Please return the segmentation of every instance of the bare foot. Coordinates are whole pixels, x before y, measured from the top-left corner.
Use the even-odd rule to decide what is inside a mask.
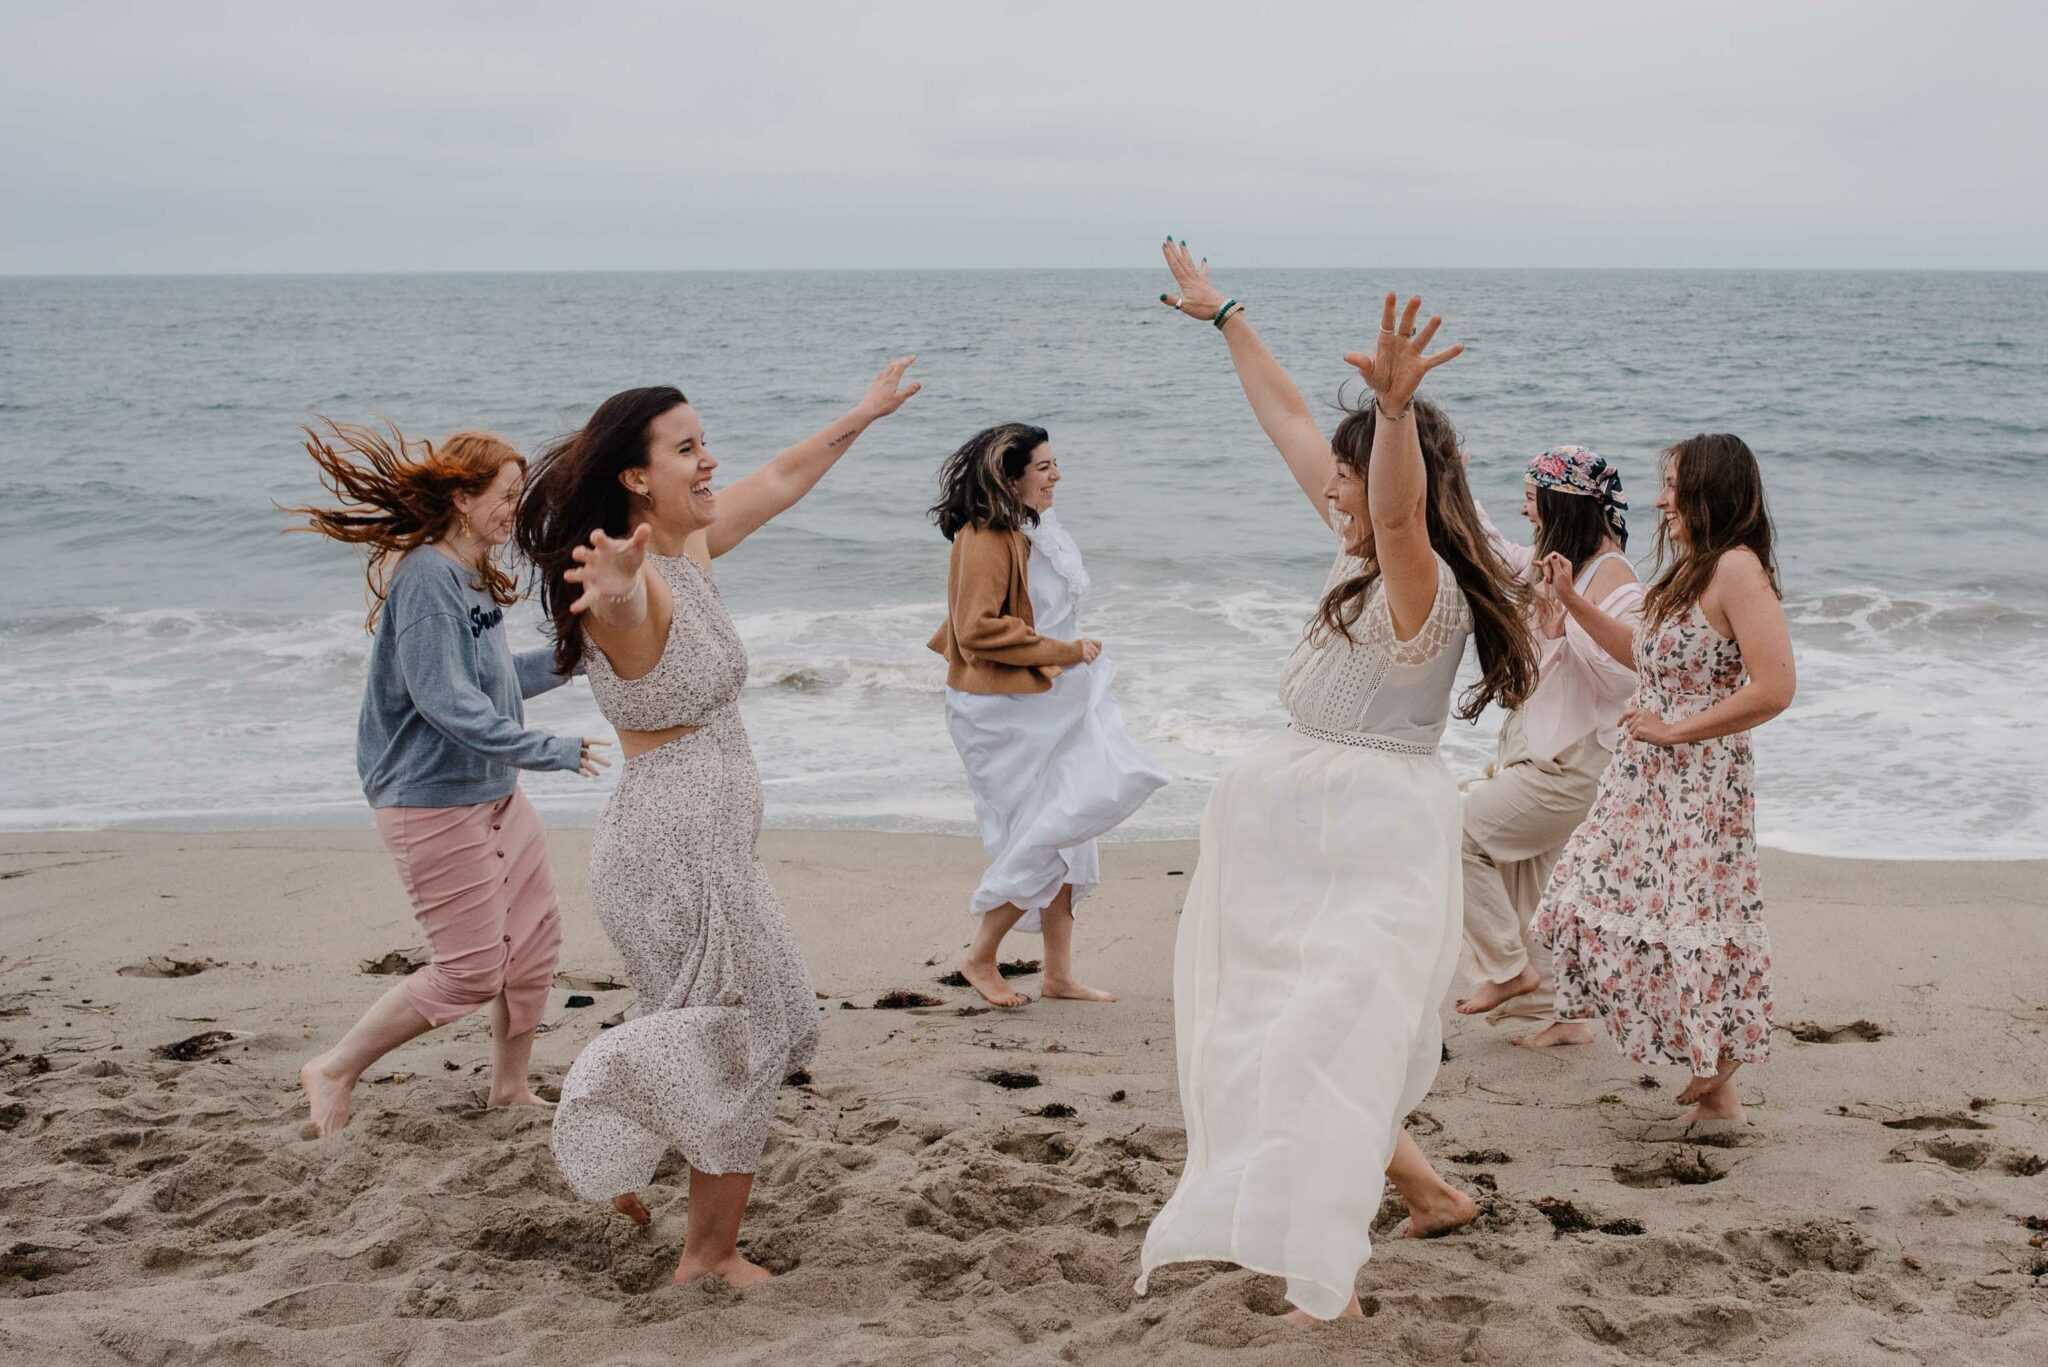
[[[303,1064],[298,1077],[308,1100],[314,1137],[327,1137],[347,1126],[350,1116],[353,1079],[336,1076],[327,1071],[323,1056]]]
[[[501,1095],[494,1090],[489,1099],[488,1106],[494,1108],[517,1106],[536,1106],[546,1108],[554,1105],[531,1091],[530,1087],[523,1085],[515,1092]]]
[[[1029,1004],[1030,998],[1009,988],[993,961],[984,964],[964,959],[960,965],[960,972],[990,1005],[1005,1008],[1020,1007]]]
[[[1694,1109],[1684,1118],[1688,1124],[1710,1121],[1737,1121],[1745,1119],[1745,1112],[1733,1083],[1733,1077],[1741,1065],[1739,1061],[1723,1058],[1716,1075],[1709,1077],[1695,1076],[1676,1099],[1680,1104],[1694,1103]]]
[[[1411,1215],[1398,1227],[1399,1236],[1405,1238],[1433,1238],[1447,1234],[1470,1223],[1478,1217],[1479,1209],[1474,1201],[1456,1188],[1445,1185],[1441,1192],[1420,1205],[1410,1203]]]
[[[1118,999],[1114,994],[1066,980],[1046,977],[1042,984],[1042,996],[1048,999],[1063,999],[1102,1003],[1113,1003]]]
[[[1510,1041],[1514,1046],[1537,1049],[1590,1044],[1596,1036],[1592,1024],[1581,1021],[1557,1021],[1534,1033],[1516,1038]]]
[[[628,1191],[613,1198],[612,1205],[620,1213],[628,1217],[634,1224],[644,1227],[651,1223],[651,1215],[637,1194]]]
[[[1304,1310],[1296,1309],[1285,1314],[1282,1318],[1289,1324],[1305,1326],[1311,1326],[1325,1322],[1309,1314]],[[1361,1305],[1355,1293],[1337,1318],[1344,1319],[1351,1318],[1360,1319],[1364,1317]]]
[[[1469,997],[1458,999],[1455,1008],[1458,1013],[1468,1015],[1484,1014],[1514,997],[1535,991],[1541,986],[1541,979],[1532,969],[1525,967],[1519,974],[1507,981],[1498,983],[1486,982]]]
[[[671,1280],[678,1285],[685,1285],[707,1275],[719,1277],[733,1287],[742,1290],[770,1279],[774,1274],[767,1269],[751,1262],[743,1255],[735,1252],[715,1262],[707,1264],[696,1260],[686,1252]]]

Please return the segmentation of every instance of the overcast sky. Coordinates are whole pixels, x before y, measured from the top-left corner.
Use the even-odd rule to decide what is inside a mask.
[[[0,2],[0,273],[1152,265],[1151,243],[1172,229],[1239,265],[1544,265],[2048,268],[2048,23],[2039,4],[1864,0],[1676,5],[1650,0],[1519,0],[1515,3],[945,3],[552,4],[340,3],[321,6]]]

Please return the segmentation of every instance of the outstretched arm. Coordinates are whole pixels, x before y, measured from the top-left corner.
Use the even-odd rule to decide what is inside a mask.
[[[764,524],[802,499],[874,421],[892,414],[921,389],[920,383],[900,384],[915,356],[908,356],[889,363],[872,383],[866,395],[844,415],[813,436],[781,452],[766,465],[720,492],[717,517],[708,530],[708,549],[711,557],[723,556]]]
[[[1239,308],[1232,309],[1222,328],[1233,365],[1259,426],[1284,459],[1297,482],[1326,524],[1330,517],[1325,494],[1334,466],[1328,438],[1321,432],[1305,399]],[[1196,319],[1213,320],[1227,299],[1209,280],[1206,259],[1196,263],[1184,244],[1168,239],[1162,250],[1176,283],[1177,292],[1160,295],[1161,301]]]
[[[1396,330],[1397,297],[1391,292],[1385,296],[1380,331],[1374,353],[1348,353],[1344,359],[1358,370],[1373,391],[1376,416],[1366,486],[1376,556],[1384,579],[1388,607],[1398,640],[1410,640],[1421,630],[1434,603],[1438,586],[1435,556],[1427,535],[1427,476],[1411,403],[1424,375],[1462,353],[1462,345],[1455,344],[1433,355],[1425,354],[1442,321],[1433,315],[1417,335],[1418,297],[1410,297]]]

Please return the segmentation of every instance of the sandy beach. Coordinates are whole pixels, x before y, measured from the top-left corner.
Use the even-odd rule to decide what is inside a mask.
[[[1131,1294],[1139,1238],[1171,1187],[1185,1146],[1174,1082],[1169,989],[1174,922],[1195,850],[1187,842],[1106,846],[1104,891],[1082,909],[1082,964],[1121,1004],[1041,1003],[1003,1014],[940,982],[971,928],[960,907],[982,858],[969,841],[892,835],[771,833],[762,849],[806,948],[827,1020],[813,1075],[786,1088],[742,1246],[782,1276],[756,1291],[668,1284],[683,1225],[681,1171],[649,1191],[651,1230],[572,1197],[554,1169],[544,1112],[483,1110],[484,1014],[393,1053],[357,1092],[356,1121],[338,1138],[306,1140],[294,1071],[387,985],[363,965],[422,944],[391,866],[369,830],[233,834],[81,833],[0,836],[0,1361],[7,1363],[1140,1364],[1769,1362],[1775,1364],[2042,1363],[2048,1352],[2048,864],[1835,861],[1766,853],[1781,1029],[1773,1062],[1742,1075],[1750,1126],[1690,1143],[1673,1122],[1678,1071],[1632,1066],[1607,1044],[1532,1055],[1483,1022],[1451,1017],[1448,1064],[1410,1128],[1435,1161],[1484,1206],[1476,1226],[1436,1242],[1381,1240],[1358,1285],[1370,1318],[1305,1332],[1281,1325],[1278,1281],[1209,1263],[1168,1270],[1143,1300]],[[551,834],[567,939],[534,1065],[547,1084],[631,997],[588,907],[585,831]],[[875,1009],[899,989],[938,999],[929,1008]]]

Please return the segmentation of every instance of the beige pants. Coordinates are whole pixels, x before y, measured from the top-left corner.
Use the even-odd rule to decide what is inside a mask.
[[[1588,813],[1610,755],[1590,734],[1548,761],[1531,756],[1523,736],[1520,713],[1511,713],[1502,728],[1496,761],[1485,776],[1464,785],[1463,834],[1464,932],[1479,977],[1486,982],[1506,982],[1532,966],[1542,982],[1537,989],[1509,1000],[1488,1015],[1494,1023],[1510,1018],[1553,1018],[1553,985],[1549,952],[1528,933],[1550,875],[1568,837]]]

